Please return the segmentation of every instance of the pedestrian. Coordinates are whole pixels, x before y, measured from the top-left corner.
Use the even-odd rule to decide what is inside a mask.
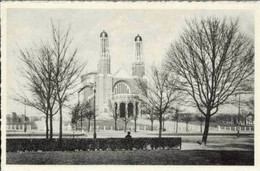
[[[127,138],[132,138],[131,133],[132,132],[128,132],[126,136],[124,137]]]
[[[125,135],[126,142],[125,140],[126,150],[128,150],[128,149],[132,150],[132,139],[131,132],[128,132],[126,136]]]

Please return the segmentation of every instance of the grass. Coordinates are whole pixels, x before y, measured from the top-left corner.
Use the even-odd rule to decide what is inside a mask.
[[[119,165],[254,165],[254,151],[221,151],[199,150],[187,150],[183,151],[171,150],[156,150],[154,151],[89,151],[67,152],[38,152],[14,153],[7,153],[7,164],[57,164],[80,165],[88,165],[99,164],[104,165],[108,164]]]
[[[238,143],[254,143],[254,136],[247,136],[249,135],[237,137],[238,136],[227,136],[223,135],[225,136],[208,136],[207,141],[207,143]],[[201,141],[202,137],[202,135],[200,136],[181,136],[182,138],[182,142],[189,142],[194,143],[198,141]]]
[[[216,150],[222,150],[241,151],[254,151],[254,137],[252,136],[239,136],[241,137],[233,136],[209,136],[207,142],[207,146],[205,147],[198,145],[197,141],[198,142],[201,142],[201,137],[199,136],[182,136],[182,143],[185,145],[186,149],[197,149]],[[190,147],[190,145],[193,146],[195,147]]]

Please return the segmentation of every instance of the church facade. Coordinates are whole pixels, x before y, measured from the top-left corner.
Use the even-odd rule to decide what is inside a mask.
[[[114,73],[111,73],[111,57],[109,51],[109,36],[104,30],[100,35],[100,54],[97,67],[97,72],[93,72],[85,74],[81,77],[82,87],[79,92],[81,95],[83,100],[89,100],[95,98],[96,113],[96,117],[100,119],[106,119],[113,118],[113,114],[117,114],[118,117],[122,118],[134,116],[136,114],[140,114],[141,108],[141,103],[136,97],[140,96],[140,91],[135,83],[135,78],[144,78],[145,74],[145,63],[143,57],[143,44],[142,37],[138,34],[133,40],[133,44],[135,51],[134,60],[132,64],[132,70],[131,74],[128,74],[123,67]]]

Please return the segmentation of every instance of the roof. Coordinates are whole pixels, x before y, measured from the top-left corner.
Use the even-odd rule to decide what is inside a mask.
[[[138,34],[135,38],[135,41],[142,41],[142,37]]]
[[[132,76],[122,67],[116,72],[115,73],[113,76],[113,77],[122,78],[132,78]]]
[[[108,35],[103,29],[103,32],[101,32],[100,37],[108,37]]]

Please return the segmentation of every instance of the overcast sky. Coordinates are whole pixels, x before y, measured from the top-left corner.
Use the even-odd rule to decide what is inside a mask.
[[[126,10],[114,9],[110,10],[106,9],[93,10],[87,9],[8,9],[7,14],[7,68],[8,78],[7,82],[9,96],[15,91],[19,91],[19,83],[21,79],[16,68],[22,63],[18,61],[19,49],[29,48],[33,46],[33,43],[39,43],[41,40],[45,42],[50,34],[49,30],[50,20],[57,21],[59,20],[63,26],[71,25],[71,35],[73,38],[73,46],[78,49],[78,56],[83,62],[87,62],[86,71],[95,71],[97,67],[97,62],[99,55],[99,34],[104,30],[108,33],[110,45],[110,51],[112,67],[112,73],[116,72],[121,67],[125,67],[131,74],[131,64],[134,58],[134,37],[139,33],[143,39],[143,50],[147,68],[152,64],[159,64],[163,58],[167,49],[172,41],[178,39],[185,24],[185,19],[189,19],[195,17],[201,17],[214,16],[222,18],[225,17],[234,19],[239,18],[241,31],[254,38],[254,15],[250,11],[242,10],[231,10],[227,11],[223,10],[152,10]],[[7,109],[8,113],[15,112],[19,114],[23,114],[23,107],[12,100],[8,100],[8,104]],[[31,115],[36,112],[28,108],[28,114]],[[236,109],[225,109],[228,113]]]

